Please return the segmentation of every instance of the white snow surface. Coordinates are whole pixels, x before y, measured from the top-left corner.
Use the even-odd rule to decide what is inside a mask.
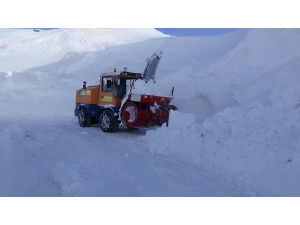
[[[228,196],[300,196],[300,75],[300,29],[240,29],[224,35],[209,37],[169,37],[151,29],[60,29],[37,32],[21,29],[0,29],[0,196]],[[161,50],[163,55],[156,74],[156,83],[136,84],[136,91],[140,90],[158,95],[169,94],[173,86],[175,87],[173,104],[180,110],[170,112],[169,126],[127,130],[121,127],[117,133],[104,133],[97,125],[87,128],[80,127],[74,114],[75,102],[75,90],[81,88],[84,79],[88,85],[98,85],[100,73],[112,71],[115,67],[120,71],[126,66],[131,72],[142,72],[147,58],[156,50]]]

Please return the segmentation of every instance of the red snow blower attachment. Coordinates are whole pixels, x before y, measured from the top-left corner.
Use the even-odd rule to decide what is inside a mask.
[[[121,120],[124,125],[129,128],[140,127],[148,127],[157,125],[161,126],[164,123],[168,124],[170,110],[177,110],[177,107],[173,105],[169,105],[173,98],[174,87],[171,92],[172,96],[168,97],[157,96],[144,94],[134,94],[130,93],[126,102],[122,105],[120,114]]]

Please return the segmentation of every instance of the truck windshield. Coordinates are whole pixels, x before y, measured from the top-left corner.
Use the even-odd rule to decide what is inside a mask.
[[[114,97],[119,98],[123,98],[127,92],[130,88],[132,83],[134,80],[134,79],[119,78],[117,75],[114,79],[114,86],[115,84],[114,93]]]

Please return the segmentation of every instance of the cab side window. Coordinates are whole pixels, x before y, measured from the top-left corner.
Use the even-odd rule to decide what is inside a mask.
[[[111,92],[112,90],[112,77],[103,77],[102,80],[102,91],[105,92]]]

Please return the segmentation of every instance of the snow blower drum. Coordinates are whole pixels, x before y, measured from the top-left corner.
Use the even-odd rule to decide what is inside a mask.
[[[128,128],[141,127],[148,127],[157,125],[161,126],[164,122],[168,126],[169,114],[170,110],[177,110],[176,106],[170,105],[169,104],[173,97],[164,97],[149,95],[143,95],[131,94],[127,100],[123,105],[121,109],[121,113],[120,115],[122,123]]]

